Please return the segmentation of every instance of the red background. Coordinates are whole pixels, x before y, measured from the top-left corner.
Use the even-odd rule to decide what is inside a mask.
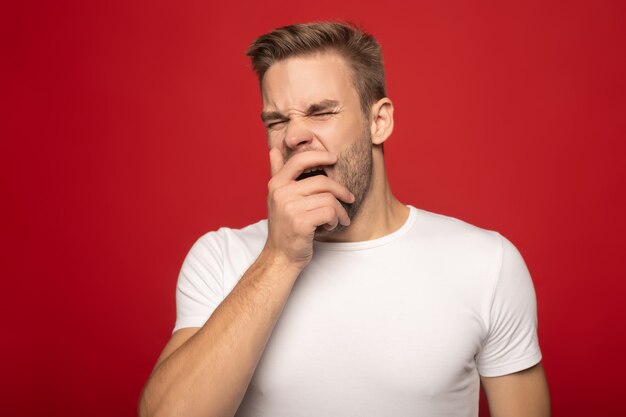
[[[616,415],[623,408],[625,267],[624,258],[626,91],[625,7],[623,1],[513,2],[377,2],[320,0],[301,4],[242,2],[20,2],[2,12],[2,135],[0,153],[2,249],[2,415],[133,416],[139,393],[175,322],[174,290],[179,268],[191,244],[201,235],[220,226],[240,227],[265,217],[265,194],[269,171],[258,89],[244,50],[255,37],[278,26],[300,21],[341,18],[356,22],[375,35],[382,45],[388,74],[388,93],[395,105],[396,129],[385,148],[391,186],[401,201],[501,232],[521,250],[533,277],[538,297],[539,336],[552,395],[554,416]]]

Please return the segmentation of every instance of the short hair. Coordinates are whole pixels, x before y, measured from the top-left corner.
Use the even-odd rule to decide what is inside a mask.
[[[291,57],[311,55],[320,52],[335,52],[345,59],[352,72],[352,80],[359,97],[362,112],[368,119],[370,108],[373,103],[386,96],[384,66],[380,45],[374,37],[351,23],[322,21],[289,25],[274,30],[255,39],[246,51],[246,55],[251,57],[252,66],[257,75],[261,89],[264,75],[271,65],[278,61]]]

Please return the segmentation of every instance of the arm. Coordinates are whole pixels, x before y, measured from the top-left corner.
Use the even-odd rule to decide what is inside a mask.
[[[496,377],[481,377],[481,384],[487,398],[491,417],[550,417],[551,411],[549,389],[542,364],[540,363],[532,367],[512,374]]]
[[[250,268],[231,292],[214,312],[201,329],[182,329],[174,333],[160,357],[142,395],[139,414],[143,416],[160,415],[192,415],[233,416],[241,401],[266,343],[299,272],[269,252],[264,252]]]
[[[304,152],[294,156],[284,166],[279,152],[274,149],[268,200],[268,238],[264,249],[230,293],[213,312],[201,328],[182,329],[174,333],[162,353],[144,389],[139,405],[139,416],[233,416],[242,400],[262,353],[288,297],[295,281],[312,256],[312,243],[316,227],[324,225],[334,228],[339,223],[350,223],[347,214],[337,199],[352,202],[354,198],[346,188],[328,178],[321,176],[306,179],[296,183],[295,179],[306,168],[334,163],[337,158],[326,152]]]

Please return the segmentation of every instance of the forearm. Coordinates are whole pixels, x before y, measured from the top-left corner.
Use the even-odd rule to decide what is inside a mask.
[[[233,416],[242,399],[270,335],[287,299],[300,270],[281,260],[276,256],[264,250],[201,329],[178,349],[156,367],[145,388],[140,405],[140,415],[145,416]]]

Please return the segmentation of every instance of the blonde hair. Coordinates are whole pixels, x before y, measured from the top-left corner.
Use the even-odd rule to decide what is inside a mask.
[[[261,89],[264,75],[269,68],[276,62],[290,57],[310,55],[320,52],[334,52],[345,59],[352,72],[352,80],[359,97],[362,112],[368,119],[370,108],[373,103],[386,96],[384,65],[380,46],[373,36],[363,31],[353,24],[340,22],[312,22],[285,26],[274,30],[255,39],[245,52],[251,58],[252,66],[257,75]]]

